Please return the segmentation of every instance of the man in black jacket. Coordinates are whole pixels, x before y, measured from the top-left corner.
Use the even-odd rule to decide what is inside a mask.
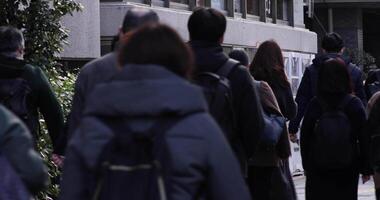
[[[117,60],[117,56],[115,52],[110,52],[112,53],[107,54],[100,58],[96,59],[91,62],[87,64],[82,68],[76,81],[74,94],[72,107],[68,122],[68,138],[70,138],[79,124],[81,120],[83,111],[87,97],[95,86],[100,83],[110,80],[118,71]],[[157,23],[159,19],[158,15],[154,11],[146,9],[138,8],[132,8],[126,12],[122,26],[119,31],[119,40],[125,39],[128,35],[132,31],[148,23]]]
[[[233,109],[235,113],[236,121],[236,135],[239,140],[239,144],[230,144],[235,147],[240,145],[244,151],[240,152],[235,149],[235,153],[244,169],[247,159],[253,155],[258,139],[258,134],[263,126],[263,117],[259,111],[261,105],[258,99],[257,92],[254,85],[253,80],[246,67],[237,64],[231,71],[227,78],[230,80],[233,102]],[[195,55],[196,66],[195,73],[206,72],[212,72],[214,73],[227,62],[228,58],[223,52],[222,46],[225,30],[226,32],[226,17],[220,12],[211,8],[198,8],[190,17],[188,23],[188,28],[190,36],[190,43]]]
[[[34,138],[37,138],[39,134],[39,111],[42,115],[46,123],[48,131],[52,141],[55,154],[62,155],[63,153],[63,148],[60,139],[63,133],[64,123],[64,119],[62,109],[58,100],[53,91],[47,78],[41,69],[26,63],[23,58],[24,52],[24,39],[21,31],[15,28],[2,26],[0,29],[0,80],[19,79],[25,80],[31,91],[27,97],[26,105],[27,103],[28,120],[28,127]]]

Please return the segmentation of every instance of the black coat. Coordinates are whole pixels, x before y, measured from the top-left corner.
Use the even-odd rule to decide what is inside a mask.
[[[271,84],[270,85],[270,86],[272,89],[280,108],[280,110],[284,117],[289,120],[293,119],[296,115],[297,111],[297,105],[295,101],[294,100],[292,91],[290,86],[286,87],[286,88],[279,86]]]
[[[237,152],[238,159],[245,162],[247,157],[253,155],[258,139],[258,134],[263,126],[263,118],[259,110],[260,103],[255,86],[253,82],[253,78],[246,67],[240,65],[233,69],[228,77],[227,77],[230,81],[235,114],[237,123],[237,132],[238,136],[243,143],[245,152],[241,153]],[[190,44],[195,54],[196,64],[195,73],[204,72],[215,72],[227,61],[228,57],[223,53],[223,49],[220,44],[197,41],[192,41]]]
[[[351,166],[345,169],[330,171],[320,171],[315,169],[312,164],[309,156],[311,151],[310,147],[313,140],[313,135],[315,126],[322,113],[322,108],[318,100],[315,98],[311,101],[305,115],[301,130],[301,152],[303,167],[305,170],[307,179],[306,184],[306,200],[317,199],[334,199],[357,200],[357,190],[359,174],[369,175],[371,172],[369,165],[369,138],[367,134],[363,133],[363,129],[366,121],[366,114],[362,103],[359,98],[356,97],[349,102],[345,109],[345,112],[351,124],[351,128],[354,140],[352,140],[354,146],[359,142],[356,160],[354,162]],[[337,99],[336,102],[340,102]]]
[[[207,107],[201,89],[192,85],[185,80],[160,66],[148,65],[129,65],[109,83],[99,84],[90,95],[84,110],[84,116],[68,147],[67,156],[64,167],[61,200],[83,200],[92,199],[93,171],[101,154],[102,148],[107,144],[114,134],[105,124],[100,122],[95,116],[128,119],[131,132],[139,134],[150,128],[153,123],[165,116],[187,116],[172,126],[165,134],[165,140],[167,153],[159,152],[156,158],[164,166],[169,166],[165,170],[164,177],[168,199],[179,200],[186,200],[193,199],[198,195],[199,199],[216,200],[247,200],[251,199],[240,170],[237,160],[217,124],[207,112]]]

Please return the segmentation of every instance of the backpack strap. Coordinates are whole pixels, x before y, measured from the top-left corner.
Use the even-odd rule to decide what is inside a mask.
[[[241,64],[237,61],[233,59],[230,59],[230,58],[217,70],[216,74],[221,75],[219,76],[225,77],[227,78],[230,73],[235,66],[240,65]]]

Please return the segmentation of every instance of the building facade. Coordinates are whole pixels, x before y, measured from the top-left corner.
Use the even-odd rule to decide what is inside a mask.
[[[380,39],[378,38],[380,34],[380,26],[376,25],[380,22],[380,0],[314,0],[314,16],[311,18],[305,18],[307,28],[318,33],[318,41],[327,32],[336,32],[340,34],[345,41],[348,48],[355,50],[366,52],[376,58],[380,58]]]
[[[111,43],[113,38],[117,33],[127,10],[134,6],[143,7],[153,10],[157,12],[162,22],[168,24],[178,31],[184,40],[188,41],[187,21],[192,9],[198,6],[212,7],[221,10],[227,17],[227,29],[223,46],[226,53],[234,49],[244,49],[252,59],[255,52],[261,42],[269,39],[273,39],[277,41],[283,50],[285,62],[286,72],[292,85],[293,92],[295,94],[301,79],[305,67],[309,65],[317,52],[317,35],[305,28],[304,17],[304,2],[300,0],[100,0],[100,2],[95,0],[79,0],[84,6],[83,11],[67,17],[64,20],[64,25],[70,30],[69,45],[65,47],[65,51],[61,55],[62,59],[69,61],[73,64],[81,65],[91,59],[96,58],[107,53],[111,50]],[[300,171],[301,167],[300,157],[298,152],[294,152],[291,166],[293,171]],[[297,144],[293,149],[299,151]]]
[[[112,39],[117,33],[127,10],[133,6],[144,7],[156,11],[159,15],[162,22],[168,24],[177,30],[184,40],[188,40],[187,21],[192,9],[198,6],[214,7],[224,12],[228,19],[226,32],[224,46],[226,52],[230,51],[237,48],[246,50],[251,59],[260,43],[271,38],[277,41],[283,50],[286,64],[286,71],[290,77],[291,82],[295,92],[298,87],[304,68],[309,64],[317,51],[317,36],[315,33],[305,29],[304,16],[304,2],[300,0],[102,0],[98,1],[90,0],[78,0],[83,4],[84,8],[82,12],[69,16],[64,19],[64,24],[70,31],[69,44],[61,55],[63,60],[85,62],[91,59],[96,58],[110,51]]]

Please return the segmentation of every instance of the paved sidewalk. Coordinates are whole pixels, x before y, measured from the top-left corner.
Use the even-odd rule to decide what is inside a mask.
[[[376,199],[375,196],[374,184],[372,180],[365,184],[359,183],[359,195],[358,200],[374,200]],[[299,200],[305,200],[305,177],[301,176],[297,177],[295,177],[294,180],[296,188],[298,194]]]

